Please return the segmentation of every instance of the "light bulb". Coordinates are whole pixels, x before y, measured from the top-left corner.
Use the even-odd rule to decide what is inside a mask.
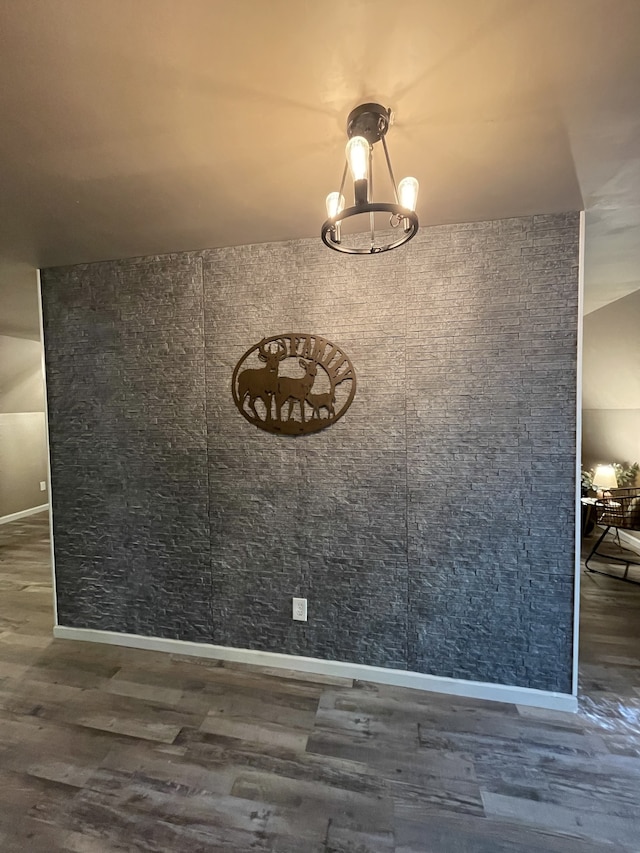
[[[401,206],[411,211],[415,211],[419,187],[417,179],[410,177],[406,177],[400,181],[398,188],[399,202]]]
[[[358,136],[354,136],[348,142],[346,148],[346,155],[352,175],[354,181],[366,179],[368,174],[369,158],[370,147],[368,142],[364,137]]]
[[[344,196],[338,192],[331,192],[326,199],[326,204],[327,214],[329,218],[334,218],[344,209],[345,203]]]

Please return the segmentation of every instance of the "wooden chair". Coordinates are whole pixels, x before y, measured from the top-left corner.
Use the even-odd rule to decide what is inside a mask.
[[[601,574],[621,580],[640,584],[640,580],[634,580],[628,577],[629,568],[633,565],[640,566],[640,562],[623,556],[614,556],[597,551],[610,529],[633,531],[640,532],[640,487],[614,489],[608,492],[609,497],[596,501],[595,506],[597,523],[604,527],[604,531],[600,536],[585,561],[585,567],[587,571]],[[625,564],[625,570],[623,575],[618,575],[592,568],[588,565],[594,556],[603,557],[607,562],[613,561]]]

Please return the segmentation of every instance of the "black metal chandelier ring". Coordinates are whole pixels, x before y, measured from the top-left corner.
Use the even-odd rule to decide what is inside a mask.
[[[321,235],[323,241],[328,247],[346,254],[356,254],[365,255],[378,253],[397,248],[412,239],[418,231],[419,225],[418,217],[415,211],[407,209],[396,203],[376,202],[363,203],[341,210],[337,216],[328,219],[323,223]],[[360,248],[344,245],[330,238],[336,233],[336,225],[348,218],[358,215],[362,215],[376,212],[387,213],[397,216],[404,224],[401,236],[396,240],[382,246],[372,246]]]

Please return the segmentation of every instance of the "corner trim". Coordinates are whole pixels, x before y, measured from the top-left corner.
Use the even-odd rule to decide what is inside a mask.
[[[37,506],[1,517],[0,518],[0,524],[6,524],[20,519],[29,516],[42,512],[49,509],[49,505],[47,502],[46,504]]]
[[[578,294],[577,317],[576,364],[576,407],[575,411],[576,421],[575,444],[575,510],[574,549],[574,592],[573,615],[572,694],[577,698],[578,690],[579,665],[580,627],[581,585],[581,475],[582,453],[582,397],[584,302],[584,278],[586,223],[585,211],[581,209],[579,217],[578,256]]]
[[[53,636],[58,639],[86,641],[175,654],[235,662],[275,668],[294,669],[307,673],[363,680],[455,696],[529,706],[567,712],[577,712],[577,699],[574,695],[522,687],[471,681],[374,666],[238,648],[117,632],[58,626],[53,628]]]
[[[44,309],[43,304],[41,270],[37,269],[38,306],[39,314],[41,362],[42,379],[44,391],[45,428],[47,456],[47,467],[50,503],[53,499],[53,490],[51,466],[51,450],[47,383],[44,326]],[[53,509],[51,508],[49,513],[50,553],[50,560],[53,596],[52,600],[54,625],[58,625],[57,602],[57,581],[55,565],[55,553],[54,530]]]

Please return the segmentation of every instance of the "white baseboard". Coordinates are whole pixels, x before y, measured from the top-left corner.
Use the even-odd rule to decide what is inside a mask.
[[[618,529],[618,530],[621,541],[625,543],[626,547],[640,554],[640,540],[632,535],[626,531]]]
[[[106,631],[55,626],[53,630],[54,637],[61,639],[87,641],[183,655],[230,661],[275,668],[294,669],[307,673],[329,676],[335,676],[452,695],[571,712],[577,711],[577,699],[574,695],[521,687],[456,679],[381,667],[221,646],[216,645]]]
[[[46,504],[38,506],[1,517],[0,518],[0,524],[4,524],[21,519],[22,518],[42,512],[49,509],[49,505],[47,502]]]

